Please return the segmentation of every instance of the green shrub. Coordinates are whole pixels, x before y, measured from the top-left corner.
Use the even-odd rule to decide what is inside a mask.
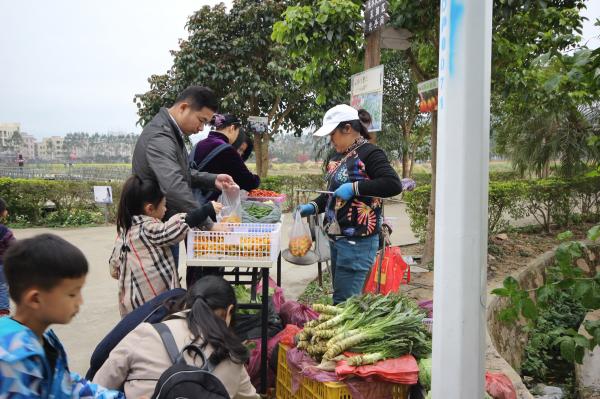
[[[70,211],[65,211],[63,210],[49,213],[44,219],[44,225],[51,227],[71,227],[98,224],[104,223],[104,216],[102,212],[79,209],[74,209]]]
[[[518,172],[514,171],[494,171],[489,173],[489,181],[501,181],[522,180],[522,178]],[[418,173],[413,173],[412,179],[416,182],[418,187],[431,184],[431,173],[420,172]]]
[[[431,192],[431,185],[424,185],[416,188],[413,192],[404,192],[403,198],[407,204],[407,212],[409,216],[411,228],[414,234],[422,241],[425,239],[429,204]]]
[[[420,173],[413,173],[412,179],[416,182],[417,186],[418,187],[431,184],[431,174],[429,173],[422,172]]]
[[[533,377],[537,382],[544,382],[550,380],[563,380],[566,375],[573,372],[573,362],[566,361],[561,355],[559,338],[565,330],[572,329],[577,330],[585,317],[586,309],[579,301],[564,292],[556,292],[550,297],[552,305],[540,309],[539,317],[535,320],[535,324],[531,329],[527,346],[525,347],[524,360],[521,366],[522,375]]]
[[[552,178],[550,179],[544,179],[528,181],[524,192],[524,207],[527,215],[531,215],[544,230],[549,233],[552,222],[557,222],[562,225],[568,224],[569,216],[571,213],[570,196],[571,192],[570,187],[570,182],[565,180]]]
[[[21,226],[30,225],[43,225],[48,223],[42,208],[47,201],[52,201],[56,206],[56,212],[52,212],[48,216],[53,224],[60,225],[68,225],[73,226],[78,219],[86,224],[94,223],[98,218],[94,214],[100,212],[99,206],[95,204],[93,196],[93,185],[111,185],[113,190],[113,196],[115,203],[119,200],[121,182],[117,183],[70,181],[60,181],[36,179],[22,179],[0,178],[0,196],[6,200],[9,211],[9,223],[14,223]],[[109,220],[115,220],[116,208],[114,204],[108,206]],[[74,211],[86,211],[86,215]]]
[[[490,171],[489,174],[489,180],[492,181],[505,181],[518,180],[522,180],[523,178],[518,172],[514,171]]]
[[[510,227],[510,220],[517,220],[531,215],[545,232],[550,232],[551,225],[566,226],[583,219],[588,220],[596,220],[600,212],[600,177],[592,176],[572,179],[559,179],[555,178],[534,180],[491,181],[489,187],[488,212],[488,230],[490,234],[504,231]],[[407,211],[411,220],[411,227],[414,233],[419,239],[423,240],[426,232],[427,216],[430,194],[430,185],[419,187],[411,193],[405,193],[404,198],[407,203]]]
[[[489,233],[494,233],[506,230],[510,224],[506,216],[509,216],[514,219],[518,219],[525,216],[525,210],[521,205],[521,199],[526,189],[524,183],[520,181],[499,181],[495,182],[491,182],[489,186],[488,207],[488,229]]]
[[[34,179],[22,179],[0,178],[0,196],[6,200],[9,211],[9,223],[23,227],[40,225],[59,226],[67,226],[84,225],[103,222],[104,218],[100,207],[93,200],[93,185],[112,185],[114,204],[108,206],[108,217],[111,222],[115,222],[118,201],[120,196],[122,183],[91,182],[81,181],[65,181]],[[305,202],[317,195],[316,193],[297,193],[295,189],[324,189],[324,180],[322,175],[270,176],[262,181],[261,188],[277,191],[288,195],[284,206],[286,210],[294,209],[299,203]],[[44,203],[49,200],[56,204],[56,212],[50,212],[47,216],[42,208]]]

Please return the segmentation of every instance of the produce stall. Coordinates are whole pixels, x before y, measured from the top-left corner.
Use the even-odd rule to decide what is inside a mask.
[[[249,285],[251,289],[251,303],[238,304],[240,309],[257,309],[261,311],[261,335],[262,345],[261,360],[261,386],[265,391],[267,378],[267,339],[269,286],[269,272],[275,263],[277,267],[277,286],[281,283],[281,259],[280,246],[282,225],[279,204],[285,200],[285,196],[249,196],[246,200],[238,204],[238,209],[222,218],[211,231],[191,230],[187,238],[187,266],[224,268],[224,276],[232,276],[234,285]],[[256,289],[259,272],[263,283],[260,303],[253,303],[256,299]],[[250,275],[250,280],[243,280]]]
[[[431,343],[430,322],[425,311],[411,299],[400,294],[392,293],[387,295],[365,294],[351,298],[344,303],[335,306],[315,304],[311,308],[320,314],[317,319],[305,323],[303,328],[296,336],[293,345],[282,345],[279,350],[276,391],[278,398],[316,398],[320,399],[339,398],[361,398],[366,399],[383,397],[408,398],[409,386],[417,383],[419,371],[416,360],[427,359],[431,354]]]

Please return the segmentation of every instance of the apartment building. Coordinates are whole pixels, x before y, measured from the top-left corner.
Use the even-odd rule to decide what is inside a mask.
[[[0,123],[0,149],[3,151],[7,151],[11,149],[13,144],[12,143],[12,139],[15,132],[20,133],[20,123]]]
[[[68,156],[64,148],[64,138],[60,136],[51,136],[51,137],[42,138],[42,142],[36,144],[37,149],[36,151],[38,159],[48,161],[58,161],[62,162],[66,160]]]
[[[21,133],[22,142],[21,143],[20,152],[26,160],[31,160],[37,157],[35,150],[36,146],[36,141],[35,137],[27,133]]]

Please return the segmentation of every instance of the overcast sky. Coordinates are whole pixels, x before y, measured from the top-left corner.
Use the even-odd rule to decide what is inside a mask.
[[[170,67],[172,60],[169,50],[177,49],[179,39],[186,37],[185,24],[189,15],[205,4],[217,4],[217,0],[114,0],[92,1],[70,0],[0,0],[0,122],[20,122],[22,130],[40,137],[77,131],[96,132],[119,131],[139,133],[134,95],[148,90],[147,78],[153,74],[162,74]],[[586,15],[592,20],[600,16],[600,0],[589,0]],[[583,37],[590,38],[600,34],[600,29],[587,22]],[[600,41],[594,40],[592,47],[600,47]]]

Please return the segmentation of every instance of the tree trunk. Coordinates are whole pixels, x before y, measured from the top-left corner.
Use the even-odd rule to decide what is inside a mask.
[[[254,133],[254,144],[256,163],[256,172],[261,179],[267,177],[268,173],[269,165],[269,135],[265,133],[266,134],[262,134]]]
[[[409,173],[410,173],[409,169],[410,165],[409,154],[408,150],[405,147],[402,151],[402,178],[406,178],[409,177]]]
[[[411,178],[413,174],[414,165],[415,161],[415,152],[413,151],[411,151],[410,156],[410,165],[408,177]]]
[[[417,149],[418,145],[414,143],[411,143],[409,150],[409,166],[410,164],[408,177],[412,179]]]
[[[406,178],[409,177],[409,148],[408,150],[409,144],[409,134],[408,129],[403,129],[402,133],[404,142],[402,149],[402,178]]]
[[[425,241],[425,245],[423,251],[422,264],[426,265],[434,261],[435,215],[436,176],[437,139],[437,112],[433,111],[431,115],[431,170],[431,197],[429,205],[427,227]]]

